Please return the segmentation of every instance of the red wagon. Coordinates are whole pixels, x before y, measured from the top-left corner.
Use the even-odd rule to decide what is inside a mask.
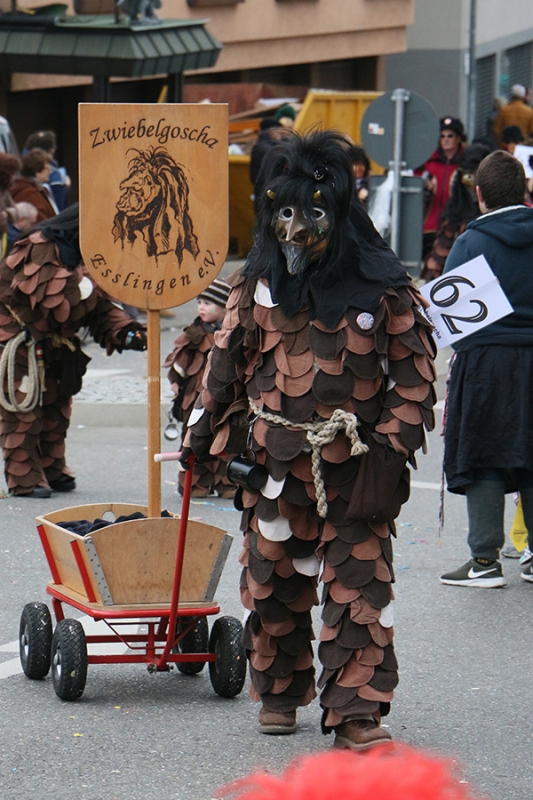
[[[88,664],[144,663],[151,672],[167,671],[175,665],[184,674],[198,674],[208,662],[211,682],[216,693],[223,697],[234,697],[243,689],[246,673],[246,660],[242,642],[242,625],[235,617],[223,616],[216,619],[209,635],[208,616],[219,614],[220,610],[214,596],[232,539],[224,530],[188,519],[192,473],[189,469],[186,479],[181,516],[149,517],[111,524],[86,536],[78,535],[56,524],[73,520],[102,518],[110,520],[140,512],[146,516],[148,507],[121,503],[87,505],[68,508],[37,517],[37,527],[52,576],[47,586],[57,624],[54,630],[48,605],[40,602],[27,603],[21,615],[19,635],[20,657],[24,672],[29,679],[42,679],[51,671],[55,692],[63,700],[77,700],[84,693]],[[86,634],[79,619],[65,617],[63,605],[72,607],[102,624],[103,634]],[[118,645],[118,652],[91,654],[91,645]]]

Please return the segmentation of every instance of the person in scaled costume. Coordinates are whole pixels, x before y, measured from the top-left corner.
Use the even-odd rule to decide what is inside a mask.
[[[186,434],[188,420],[201,389],[208,354],[213,345],[215,332],[220,329],[231,287],[223,280],[218,278],[198,296],[198,315],[195,319],[174,342],[174,350],[167,357],[163,366],[169,368],[168,377],[175,396],[172,406],[172,413],[175,419],[182,423],[182,441]],[[191,497],[205,497],[216,492],[220,497],[232,498],[236,489],[226,476],[226,462],[221,458],[195,466]],[[183,494],[185,473],[181,471],[179,475],[178,486],[179,493]]]
[[[323,621],[318,652],[323,668],[320,679],[323,733],[336,732],[335,745],[359,750],[389,742],[390,733],[379,724],[388,712],[398,677],[393,644],[392,539],[395,518],[409,493],[405,462],[424,442],[424,426],[433,427],[434,348],[429,325],[417,308],[422,300],[398,259],[378,234],[356,196],[347,140],[333,132],[319,132],[306,136],[292,135],[266,156],[257,239],[243,269],[229,281],[233,284],[224,321],[210,355],[202,393],[191,416],[182,459],[242,452],[249,445],[258,464],[265,466],[269,476],[261,491],[239,488],[235,502],[243,508],[242,601],[249,612],[243,637],[250,661],[252,699],[262,702],[258,728],[265,734],[294,733],[297,707],[308,705],[316,695],[313,662],[311,608],[317,604],[318,575],[322,564]],[[394,485],[384,479],[395,471]]]
[[[130,317],[94,283],[83,264],[79,243],[79,209],[77,204],[55,217],[39,224],[33,232],[17,241],[9,255],[0,262],[0,368],[5,380],[0,379],[0,441],[3,451],[6,481],[10,493],[17,496],[44,498],[56,491],[69,491],[75,488],[75,480],[65,461],[65,440],[72,408],[72,396],[79,391],[89,358],[82,352],[77,332],[84,326],[108,354],[125,349],[146,350],[146,330]],[[33,391],[38,393],[36,405],[27,402]]]

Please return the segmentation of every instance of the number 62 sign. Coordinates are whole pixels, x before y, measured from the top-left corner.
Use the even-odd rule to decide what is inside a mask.
[[[484,256],[481,255],[446,273],[442,276],[420,288],[420,293],[429,303],[429,307],[423,310],[428,319],[434,327],[434,337],[439,349],[452,344],[514,311]]]

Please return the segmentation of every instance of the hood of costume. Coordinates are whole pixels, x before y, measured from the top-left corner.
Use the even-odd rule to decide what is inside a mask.
[[[244,278],[262,278],[267,279],[273,301],[281,307],[285,316],[290,319],[304,307],[308,307],[310,319],[317,319],[332,330],[351,306],[371,313],[375,311],[386,287],[410,285],[410,279],[399,259],[383,240],[355,195],[353,178],[347,153],[339,144],[344,139],[327,131],[305,139],[293,136],[268,153],[264,168],[264,194],[258,200],[259,209],[258,234],[242,272]],[[310,232],[313,233],[314,218],[313,210],[318,204],[328,214],[329,224],[325,248],[316,261],[311,262],[301,274],[289,274],[286,260],[272,225],[280,209],[290,206],[300,209],[309,221]]]

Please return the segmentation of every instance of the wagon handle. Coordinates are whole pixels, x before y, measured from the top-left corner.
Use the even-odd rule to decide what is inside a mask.
[[[169,654],[174,642],[181,583],[188,521],[195,456],[191,455],[188,460],[189,468],[186,472],[185,477],[176,555],[174,578],[170,608],[170,612],[166,643],[163,651],[160,656],[157,668],[161,669],[166,667]]]

